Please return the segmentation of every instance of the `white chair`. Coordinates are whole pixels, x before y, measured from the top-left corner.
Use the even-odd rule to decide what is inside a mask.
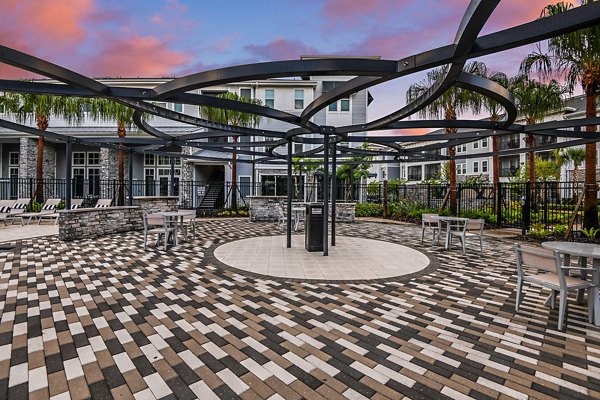
[[[95,207],[96,208],[107,208],[111,206],[113,200],[111,199],[98,199],[96,204]]]
[[[576,269],[584,271],[593,271],[593,268],[562,266],[560,255],[559,253],[551,250],[534,247],[523,247],[519,244],[516,244],[515,249],[516,253],[517,273],[518,273],[515,311],[519,313],[519,308],[522,301],[522,290],[523,282],[528,282],[533,284],[551,289],[553,297],[556,290],[560,293],[558,329],[563,330],[564,323],[567,307],[567,295],[569,290],[578,290],[587,289],[588,293],[588,318],[590,323],[593,323],[594,307],[598,299],[598,289],[592,283],[580,278],[570,276],[565,273],[572,269]],[[554,298],[552,298],[551,306],[554,310]],[[525,267],[528,267],[527,272]]]
[[[57,212],[53,212],[55,213],[47,214],[42,214],[38,216],[38,225],[41,224],[42,219],[54,219],[55,226],[58,222],[59,217],[59,213]],[[80,208],[83,203],[83,199],[71,199],[71,208],[69,209],[74,210]]]
[[[12,205],[6,218],[6,221],[10,220],[12,225],[17,218],[21,221],[21,225],[23,225],[23,219],[19,216],[27,211],[25,210],[32,199],[26,198],[20,198],[15,201],[14,200]]]
[[[6,226],[6,222],[10,213],[10,211],[15,202],[15,200],[0,200],[0,221],[2,221]]]
[[[437,214],[422,214],[422,233],[421,242],[423,242],[426,230],[432,230],[433,236],[432,243],[436,241],[439,236],[440,232],[440,224],[438,219],[439,215]]]
[[[278,215],[278,219],[277,224],[278,229],[282,230],[285,228],[287,221],[287,215],[283,207],[280,203],[277,203],[276,207]]]
[[[56,214],[57,207],[58,207],[62,199],[58,198],[54,198],[52,199],[48,199],[44,204],[39,212],[21,213],[17,215],[21,218],[22,224],[24,219],[27,218],[27,224],[30,225],[32,218],[37,218],[39,224],[39,218],[44,215],[56,215],[52,218],[58,218],[58,214]]]
[[[177,235],[176,229],[177,231],[176,223],[167,220],[163,214],[145,214],[143,219],[144,225],[144,249],[147,250],[147,243],[148,235],[153,234],[157,234],[156,248],[159,245],[161,237],[164,238],[164,249],[167,250],[167,245],[170,234]]]
[[[195,212],[192,214],[183,216],[182,219],[183,226],[187,229],[187,228],[191,229],[192,234],[192,238],[196,239],[195,238],[196,223],[195,216],[196,218],[195,210],[189,210]]]
[[[462,245],[462,249],[464,254],[466,252],[465,247],[466,239],[471,238],[478,238],[480,246],[480,251],[483,251],[483,231],[485,223],[485,219],[470,219],[464,223],[457,223],[452,225],[449,234],[450,236],[449,241],[451,245],[453,236],[460,238],[459,239]]]

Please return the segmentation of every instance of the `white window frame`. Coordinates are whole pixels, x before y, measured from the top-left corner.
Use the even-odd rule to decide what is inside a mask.
[[[487,173],[488,171],[488,161],[486,160],[482,160],[481,168],[481,172],[483,173]]]
[[[457,164],[456,165],[456,171],[457,175],[465,175],[466,173],[466,163],[459,163]]]
[[[144,166],[155,166],[157,161],[157,159],[156,155],[152,154],[150,154],[146,153],[145,155],[144,153]],[[153,161],[153,163],[152,164],[148,163],[147,162],[147,157],[152,157]]]
[[[275,108],[275,89],[265,89],[265,106],[272,108]],[[272,100],[272,105],[268,105],[269,100]],[[267,97],[267,94],[271,94],[272,92],[272,97]]]
[[[483,148],[487,148],[488,146],[488,137],[486,137],[481,139],[482,144],[481,147]]]
[[[479,141],[474,141],[473,144],[473,149],[478,149],[479,147]]]
[[[473,173],[478,173],[476,174],[480,173],[479,170],[479,161],[474,161],[473,164]]]
[[[294,109],[298,110],[299,108],[300,110],[304,108],[304,89],[294,89]],[[298,106],[297,102],[299,102],[300,100],[301,102],[300,106]]]
[[[85,167],[87,164],[87,153],[84,151],[79,151],[77,152],[73,152],[72,155],[72,166],[76,166],[78,167],[80,166]],[[76,158],[76,156],[80,156],[83,155],[83,163],[77,163],[75,162]]]
[[[241,97],[246,97],[252,99],[252,96],[253,92],[251,87],[240,87],[239,90],[238,95]],[[241,95],[243,90],[248,90],[250,91],[250,95],[249,97]]]
[[[9,152],[9,159],[8,157],[9,162],[9,166],[14,166],[18,167],[19,165],[19,152]],[[17,162],[15,163],[12,162],[12,157],[15,153],[16,155]]]

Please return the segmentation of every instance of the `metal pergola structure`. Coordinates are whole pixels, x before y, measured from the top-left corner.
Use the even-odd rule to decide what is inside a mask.
[[[56,80],[56,84],[35,81],[0,80],[0,91],[82,97],[100,97],[109,99],[135,109],[134,121],[138,128],[148,134],[148,138],[81,138],[38,129],[0,119],[0,127],[65,142],[67,151],[67,183],[71,178],[71,158],[72,144],[77,143],[141,153],[190,158],[210,161],[214,158],[176,153],[166,150],[172,146],[186,146],[254,156],[253,162],[287,164],[288,185],[287,206],[287,247],[291,247],[292,158],[309,156],[324,159],[324,183],[329,181],[330,157],[332,166],[332,192],[336,191],[336,165],[358,163],[347,158],[363,155],[395,155],[394,160],[374,160],[369,163],[389,163],[408,159],[449,160],[452,156],[430,154],[425,151],[450,147],[492,136],[516,133],[533,133],[537,135],[573,138],[568,146],[584,144],[600,140],[595,133],[568,130],[564,128],[600,124],[599,117],[525,125],[515,124],[517,110],[514,99],[507,89],[488,79],[463,72],[463,68],[469,59],[496,53],[600,24],[600,2],[593,2],[557,15],[540,19],[483,36],[477,36],[501,0],[471,0],[459,26],[453,43],[396,60],[385,60],[350,58],[307,59],[249,64],[201,72],[174,79],[151,89],[114,87],[60,66],[5,46],[0,46],[0,62]],[[443,77],[432,86],[427,93],[386,116],[363,124],[343,126],[325,126],[312,123],[311,118],[330,104],[360,90],[421,71],[441,66],[445,69]],[[356,76],[313,100],[297,115],[264,106],[188,92],[194,90],[222,84],[274,78],[308,76]],[[430,104],[452,86],[471,90],[494,99],[505,108],[505,118],[499,122],[475,120],[405,120]],[[173,102],[235,110],[292,124],[296,127],[285,132],[226,125],[159,107],[152,101]],[[197,132],[174,137],[154,127],[141,117],[145,113],[202,128]],[[412,128],[467,128],[475,131],[417,136],[378,136],[372,132],[394,129],[399,130]],[[262,141],[214,143],[200,142],[201,139],[232,136],[265,137]],[[388,151],[373,151],[338,145],[343,141],[376,143],[388,147]],[[462,158],[512,155],[530,151],[525,148],[459,156]],[[329,184],[324,184],[324,222],[329,220]],[[328,254],[329,226],[323,223],[323,256]],[[309,151],[293,152],[293,142],[317,145]],[[562,142],[535,147],[538,151],[562,147]],[[433,143],[404,149],[402,142],[426,142]],[[331,244],[335,246],[335,218],[332,218]],[[131,186],[132,157],[129,157],[129,181]],[[370,136],[350,136],[359,133],[371,132]],[[67,184],[67,199],[69,203],[71,186]],[[330,205],[335,216],[335,196]],[[237,162],[251,162],[239,158]]]

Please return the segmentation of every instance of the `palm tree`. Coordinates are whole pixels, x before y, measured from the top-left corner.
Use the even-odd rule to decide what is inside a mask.
[[[548,112],[560,110],[563,106],[563,101],[561,95],[564,92],[556,80],[551,80],[546,84],[530,79],[525,74],[511,78],[509,87],[516,100],[518,110],[528,126],[542,121]],[[527,133],[525,141],[527,145],[531,150],[528,153],[528,174],[531,187],[532,198],[535,202],[535,188],[536,184],[535,169],[535,154],[533,149],[535,146],[535,136],[531,133]]]
[[[419,112],[422,117],[432,117],[443,118],[447,120],[455,120],[458,114],[470,109],[478,113],[481,106],[481,97],[472,92],[452,86],[428,106]],[[407,91],[406,98],[408,102],[413,101],[425,94],[436,82],[443,78],[445,71],[442,67],[428,72],[426,79],[418,83],[412,84]],[[448,154],[451,158],[449,162],[450,204],[450,209],[453,214],[457,213],[456,173],[455,150],[454,146],[448,147]],[[478,62],[472,62],[465,66],[464,71],[468,73],[480,75],[485,68],[485,64]],[[457,133],[457,128],[444,128],[447,134]]]
[[[574,167],[573,172],[573,180],[576,187],[578,186],[579,178],[579,166],[586,158],[586,151],[584,148],[574,147],[570,147],[565,149],[563,153],[565,158],[569,161],[573,163]]]
[[[83,120],[85,100],[80,98],[66,97],[25,93],[11,93],[7,92],[0,96],[0,100],[5,107],[5,112],[12,116],[20,123],[35,123],[38,129],[42,131],[46,131],[48,127],[51,116],[64,119],[69,124],[75,123],[78,124]],[[37,202],[44,202],[43,185],[44,172],[43,169],[43,160],[45,144],[45,140],[44,136],[38,136],[37,146],[36,167],[36,190],[34,195]]]
[[[490,114],[489,120],[493,122],[500,122],[500,114],[504,109],[500,103],[488,96],[483,96],[482,101],[482,105]],[[509,83],[507,75],[501,72],[493,71],[488,71],[485,68],[481,68],[480,75],[506,88],[508,87]],[[493,207],[496,207],[499,186],[500,168],[499,155],[493,155],[493,180],[494,194],[495,198]],[[492,138],[492,150],[495,154],[499,150],[498,137],[499,136],[495,135]]]
[[[258,127],[261,117],[257,115],[233,110],[210,107],[202,106],[200,110],[202,117],[211,121],[224,124],[241,127]],[[237,156],[234,146],[232,153],[232,185],[231,189],[232,197],[232,207],[237,208],[237,171],[236,162]],[[232,92],[226,92],[218,95],[219,98],[254,104],[261,104],[261,101],[257,99],[251,99]],[[232,136],[232,140],[234,144],[238,142],[238,136]]]
[[[117,124],[117,134],[119,138],[125,138],[127,131],[133,124],[133,119],[134,109],[107,99],[98,98],[90,101],[90,107],[91,117],[96,120],[107,121],[115,121]],[[124,204],[125,197],[124,192],[124,155],[123,144],[120,145],[118,160],[118,183],[117,204]]]
[[[548,52],[534,51],[522,63],[521,70],[528,74],[533,69],[537,70],[543,77],[551,76],[556,73],[565,77],[569,91],[573,91],[577,83],[581,83],[584,92],[586,96],[586,118],[595,117],[597,108],[596,99],[600,91],[600,25],[595,26],[552,38],[548,40]],[[596,169],[597,165],[596,152],[596,142],[586,144],[585,151],[585,181],[587,188],[585,195],[583,224],[585,228],[598,227],[598,208],[596,182]],[[541,13],[541,17],[556,15],[566,12],[574,6],[568,2],[561,2],[546,6]],[[586,132],[596,132],[596,127],[592,125],[586,128]],[[597,0],[580,0],[583,6]]]

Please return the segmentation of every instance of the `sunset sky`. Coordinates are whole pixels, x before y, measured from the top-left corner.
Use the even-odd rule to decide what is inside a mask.
[[[256,62],[295,59],[307,54],[380,56],[385,59],[396,59],[451,43],[469,0],[261,0],[257,1],[237,0],[127,0],[0,0],[0,43],[42,58],[93,77],[146,77],[181,76],[209,69]],[[549,0],[502,0],[482,32],[489,33],[536,19]],[[375,99],[369,108],[369,119],[380,117],[403,105],[407,86],[423,78],[423,73],[370,89]],[[517,72],[519,63],[533,47],[527,46],[522,48],[481,59],[491,68],[512,75]],[[28,78],[32,76],[19,70],[0,64],[0,79]]]

